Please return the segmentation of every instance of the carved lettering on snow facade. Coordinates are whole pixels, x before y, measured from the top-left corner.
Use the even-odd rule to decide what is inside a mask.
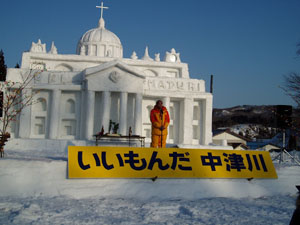
[[[199,92],[204,92],[203,81],[195,81],[179,79],[171,79],[173,80],[167,79],[169,80],[163,79],[151,78],[147,78],[144,82],[144,89],[153,91],[158,90],[180,91]]]

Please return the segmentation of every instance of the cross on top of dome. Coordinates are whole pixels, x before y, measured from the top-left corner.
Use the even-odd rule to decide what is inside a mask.
[[[108,9],[110,8],[106,7],[103,6],[103,2],[101,2],[101,6],[96,6],[96,8],[100,8],[101,9],[101,13],[100,18],[103,18],[103,9]]]

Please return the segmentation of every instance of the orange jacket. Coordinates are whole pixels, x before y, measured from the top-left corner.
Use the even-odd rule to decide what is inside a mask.
[[[162,113],[156,106],[151,110],[150,117],[150,118],[152,125],[152,135],[166,135],[168,134],[168,130],[167,128],[170,122],[169,114],[167,110],[163,105],[162,109]],[[162,132],[160,129],[161,126],[164,126],[165,129]]]

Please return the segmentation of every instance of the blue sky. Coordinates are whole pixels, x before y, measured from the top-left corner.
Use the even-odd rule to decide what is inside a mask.
[[[138,56],[142,58],[146,46],[149,47],[150,56],[154,57],[154,53],[160,53],[162,58],[173,47],[180,53],[181,61],[189,64],[190,77],[204,80],[209,91],[210,74],[214,74],[214,107],[220,108],[246,104],[251,105],[263,105],[294,104],[290,98],[278,87],[283,81],[283,75],[293,71],[300,72],[300,58],[296,56],[296,45],[300,40],[300,0],[294,0],[176,0],[104,0],[104,5],[110,8],[104,11],[105,27],[115,33],[121,40],[126,58],[130,57],[132,52],[136,51]],[[1,2],[0,25],[1,29],[0,38],[0,49],[3,49],[7,66],[12,67],[21,62],[22,52],[29,50],[32,41],[36,42],[40,38],[49,50],[53,40],[60,54],[75,54],[77,41],[88,30],[96,27],[100,16],[100,10],[95,7],[101,4],[101,0],[74,0],[70,1],[62,0],[33,0],[27,1],[16,0]]]

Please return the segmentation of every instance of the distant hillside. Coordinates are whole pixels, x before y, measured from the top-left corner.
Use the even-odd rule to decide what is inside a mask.
[[[256,106],[245,105],[241,106],[236,106],[231,108],[219,109],[213,109],[213,130],[220,128],[228,128],[232,130],[232,131],[248,138],[268,138],[272,137],[277,133],[276,124],[275,106],[271,105]],[[248,125],[246,126],[240,126],[242,125]]]
[[[230,108],[218,109],[213,109],[213,130],[222,129],[229,129],[230,131],[245,137],[254,141],[261,139],[269,139],[271,143],[281,147],[282,143],[282,130],[277,128],[276,119],[276,110],[277,106],[270,105],[256,106],[245,105],[243,106],[238,106]],[[293,108],[292,118],[292,122],[290,128],[286,130],[286,139],[285,139],[288,149],[300,149],[299,142],[300,144],[300,108],[297,109]]]
[[[238,124],[260,124],[269,127],[276,127],[275,106],[270,105],[266,106],[265,105],[261,106],[255,106],[246,105],[242,106],[236,106],[231,108],[219,109],[213,109],[213,128],[224,127],[229,127]]]

